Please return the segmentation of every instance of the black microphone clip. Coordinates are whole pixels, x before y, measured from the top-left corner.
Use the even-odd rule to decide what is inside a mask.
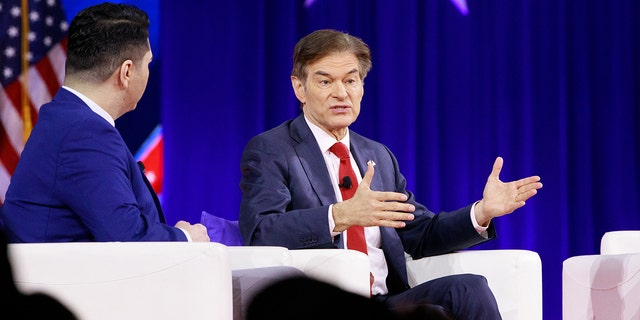
[[[342,184],[339,184],[339,187],[347,190],[351,188],[352,186],[352,182],[350,177],[348,176],[344,176],[342,180]]]

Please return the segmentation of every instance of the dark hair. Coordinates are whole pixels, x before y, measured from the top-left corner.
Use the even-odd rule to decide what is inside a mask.
[[[148,39],[149,18],[145,11],[131,5],[109,3],[105,2],[82,10],[73,18],[69,28],[66,67],[65,72],[69,75],[73,75],[92,82],[101,82],[106,80],[118,67],[123,61],[130,60],[137,64],[150,49]]]
[[[369,47],[359,38],[340,31],[329,29],[321,29],[313,32],[299,40],[294,49],[293,60],[293,69],[291,75],[296,77],[305,83],[307,76],[307,66],[328,55],[334,53],[350,52],[354,54],[358,60],[360,68],[359,74],[363,81],[372,65]]]

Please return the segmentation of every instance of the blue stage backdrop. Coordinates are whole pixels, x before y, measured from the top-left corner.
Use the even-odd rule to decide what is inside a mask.
[[[140,143],[132,132],[145,136],[156,124],[152,117],[162,118],[165,138],[164,206],[170,224],[182,219],[197,223],[202,209],[230,219],[237,219],[240,199],[239,164],[244,145],[251,137],[300,113],[289,81],[293,45],[300,37],[318,28],[335,28],[359,36],[372,47],[374,67],[367,78],[361,116],[353,127],[358,132],[387,144],[399,159],[401,168],[418,199],[434,211],[457,209],[479,199],[496,155],[505,158],[501,179],[507,181],[535,174],[541,176],[545,188],[516,213],[496,220],[498,239],[475,248],[531,249],[539,253],[543,262],[544,319],[561,319],[561,263],[569,256],[598,253],[600,237],[609,230],[640,229],[640,140],[640,2],[633,0],[600,1],[536,0],[467,0],[468,13],[453,4],[465,4],[464,0],[364,0],[190,1],[160,0],[158,15],[152,15],[153,37],[159,36],[150,85],[133,122],[124,117],[117,123],[133,151]],[[154,10],[156,2],[142,1],[143,9]],[[160,110],[161,115],[142,115],[143,110]]]

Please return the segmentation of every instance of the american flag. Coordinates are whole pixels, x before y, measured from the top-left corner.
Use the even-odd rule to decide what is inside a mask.
[[[0,80],[2,87],[0,94],[0,204],[4,201],[6,190],[31,129],[36,122],[41,105],[49,101],[62,84],[64,79],[64,64],[66,57],[66,35],[68,26],[60,0],[1,0],[0,5]]]

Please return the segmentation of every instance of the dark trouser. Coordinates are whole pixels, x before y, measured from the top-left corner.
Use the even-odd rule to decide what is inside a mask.
[[[382,303],[366,297],[346,291],[332,285],[308,278],[297,277],[280,281],[266,288],[255,296],[248,308],[245,320],[358,320],[362,319],[371,320],[402,320],[410,318],[399,318]]]
[[[501,319],[496,300],[488,285],[486,278],[480,275],[468,274],[462,274],[443,277],[426,282],[399,294],[382,296],[375,296],[374,299],[386,303],[393,311],[404,312],[423,308],[432,309],[440,306],[446,310],[456,319],[462,320],[467,319]]]
[[[341,320],[363,319],[372,320],[403,320],[426,319],[432,320],[471,319],[479,319],[486,320],[501,319],[494,296],[489,289],[485,277],[467,274],[445,277],[430,281],[397,295],[387,296],[364,297],[341,289],[335,286],[308,278],[296,277],[277,282],[267,287],[256,295],[249,306],[246,315],[246,320],[297,320],[301,319],[310,320],[322,319]]]

